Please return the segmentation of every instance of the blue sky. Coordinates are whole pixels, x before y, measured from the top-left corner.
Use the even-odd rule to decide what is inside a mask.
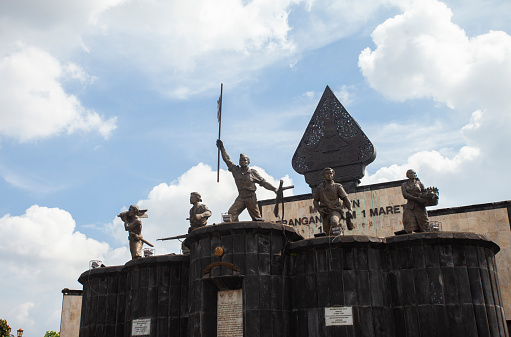
[[[124,264],[129,258],[126,233],[116,215],[134,202],[149,210],[144,223],[144,237],[156,244],[157,254],[179,252],[180,242],[156,242],[156,238],[186,233],[189,192],[199,191],[214,214],[209,222],[218,222],[236,195],[233,180],[222,163],[221,182],[216,184],[217,139],[216,103],[220,90],[220,83],[224,83],[222,140],[234,160],[244,151],[265,176],[274,183],[283,178],[296,186],[294,195],[310,192],[302,177],[291,169],[291,158],[327,84],[376,146],[377,158],[368,168],[363,184],[403,179],[407,168],[415,168],[423,183],[440,187],[440,208],[510,199],[511,179],[505,168],[510,166],[511,72],[511,3],[504,1],[369,0],[365,1],[294,0],[152,1],[129,0],[63,1],[4,0],[0,2],[0,225],[1,253],[0,314],[14,329],[23,328],[31,337],[59,329],[62,288],[81,288],[76,280],[94,258],[108,265]],[[259,188],[258,199],[271,198],[271,193]]]

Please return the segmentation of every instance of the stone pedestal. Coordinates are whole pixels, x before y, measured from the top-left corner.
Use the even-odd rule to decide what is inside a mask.
[[[292,242],[302,238],[290,227],[271,223],[257,222],[241,222],[202,227],[192,232],[184,243],[190,247],[190,270],[189,329],[190,336],[216,336],[217,326],[217,291],[241,289],[243,298],[243,314],[244,336],[248,337],[253,336],[290,336],[291,310],[291,291],[288,257],[285,252],[285,247]]]
[[[150,319],[150,336],[164,337],[169,336],[187,337],[188,269],[189,260],[187,256],[177,255],[166,255],[138,259],[130,261],[123,266],[110,267],[91,269],[80,276],[79,281],[83,286],[81,321],[80,326],[80,337],[131,337],[132,321],[139,319]]]
[[[470,233],[451,233],[440,232],[406,235],[384,239],[364,236],[326,237],[299,241],[287,247],[291,257],[293,311],[292,336],[404,336],[508,336],[495,263],[495,255],[499,249],[497,245],[482,236]],[[353,325],[327,326],[325,320],[325,308],[336,308],[351,307]]]
[[[321,237],[304,240],[289,227],[266,222],[239,222],[204,227],[193,231],[184,242],[190,249],[190,256],[175,255],[157,256],[130,261],[124,266],[93,269],[82,274],[79,281],[84,285],[80,329],[80,337],[131,337],[134,321],[138,326],[137,331],[148,336],[211,337],[215,336],[278,337],[346,336],[403,337],[417,336],[502,337],[508,336],[495,260],[499,247],[485,237],[473,233],[447,232],[413,234],[383,238],[364,236]],[[231,299],[217,299],[233,295]]]

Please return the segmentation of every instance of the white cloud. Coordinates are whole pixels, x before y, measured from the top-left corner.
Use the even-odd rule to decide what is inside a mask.
[[[295,1],[291,0],[265,1],[257,0],[246,3],[239,1],[157,1],[147,2],[135,0],[103,12],[98,18],[97,29],[86,36],[86,42],[92,54],[104,58],[114,57],[129,63],[142,70],[145,75],[153,79],[154,88],[176,98],[186,98],[201,91],[218,87],[219,77],[224,82],[234,83],[249,78],[249,74],[293,52],[294,45],[289,36],[290,27],[288,23],[289,7]],[[163,72],[168,76],[160,76]]]
[[[36,48],[21,45],[16,52],[0,58],[0,76],[2,80],[0,87],[0,101],[2,105],[0,112],[0,136],[11,137],[22,142],[53,136],[64,132],[71,133],[79,131],[97,131],[106,139],[116,127],[116,118],[106,120],[95,111],[84,108],[76,97],[65,92],[61,82],[69,73],[73,77],[87,78],[84,72],[76,65],[61,66],[60,62],[44,51]]]
[[[125,0],[106,0],[72,1],[49,0],[43,1],[21,0],[17,1],[0,1],[0,32],[4,32],[0,36],[0,55],[11,52],[15,43],[21,41],[26,44],[35,46],[61,58],[66,58],[77,50],[86,50],[87,47],[81,37],[94,26],[100,14],[104,11],[123,2]]]
[[[430,177],[435,177],[439,175],[449,175],[458,174],[466,164],[476,159],[480,153],[479,149],[466,146],[461,149],[456,155],[451,158],[444,156],[437,151],[424,151],[418,152],[409,157],[407,163],[402,165],[398,165],[394,164],[389,167],[381,167],[375,174],[365,176],[362,180],[363,184],[371,184],[406,179],[406,171],[411,168],[419,171],[428,173]]]
[[[76,281],[81,273],[87,270],[89,261],[93,259],[107,260],[114,264],[124,263],[130,257],[126,248],[112,249],[107,243],[88,238],[83,234],[75,230],[76,225],[71,215],[66,211],[56,208],[50,208],[33,205],[24,214],[19,216],[5,215],[0,218],[0,253],[2,257],[0,261],[0,268],[3,272],[0,276],[0,281],[2,285],[0,309],[6,319],[12,324],[22,324],[28,335],[32,329],[58,330],[60,316],[54,313],[60,311],[61,295],[60,291],[64,288],[75,288],[80,289],[81,285]]]
[[[229,1],[187,0],[167,1],[159,0],[148,2],[133,0],[87,1],[83,2],[50,0],[43,3],[26,0],[20,0],[15,3],[0,4],[0,31],[9,33],[0,34],[0,55],[13,52],[18,41],[45,51],[63,61],[85,52],[88,60],[105,62],[115,68],[120,64],[127,65],[147,78],[152,88],[174,98],[185,99],[207,90],[216,89],[220,80],[231,85],[247,80],[252,80],[259,70],[277,62],[296,64],[303,52],[324,46],[357,30],[374,17],[382,6],[390,6],[391,1],[305,0],[277,0]]]
[[[443,205],[455,206],[454,199],[465,203],[476,202],[486,202],[509,199],[508,193],[503,189],[494,188],[498,184],[506,187],[511,181],[500,173],[502,168],[511,165],[511,149],[507,144],[511,143],[509,128],[511,121],[511,97],[508,93],[511,83],[511,36],[502,31],[493,31],[470,38],[462,28],[452,22],[453,13],[444,3],[433,0],[403,2],[403,13],[387,20],[376,28],[372,34],[375,50],[367,48],[359,55],[359,66],[370,85],[390,99],[401,101],[422,98],[428,98],[452,108],[451,116],[438,117],[435,125],[420,125],[426,119],[415,115],[416,125],[408,128],[395,124],[396,133],[388,132],[393,128],[389,124],[380,131],[400,146],[393,145],[399,151],[409,153],[407,163],[381,168],[373,175],[364,179],[365,183],[405,178],[406,169],[415,168],[426,181],[438,185],[444,193]],[[470,182],[477,180],[477,192]]]
[[[483,107],[497,107],[510,101],[507,88],[511,87],[511,36],[502,31],[491,31],[485,34],[469,38],[462,28],[452,22],[452,11],[442,3],[434,0],[412,1],[412,5],[406,8],[403,14],[395,16],[377,27],[371,35],[377,48],[373,50],[366,48],[359,56],[359,66],[372,87],[394,100],[401,100],[420,98],[431,98],[452,108],[471,109]]]
[[[36,305],[32,302],[24,302],[26,303],[22,303],[14,308],[11,313],[15,316],[16,320],[19,325],[23,325],[25,327],[29,326],[33,326],[36,322],[31,318],[30,317],[30,310]]]

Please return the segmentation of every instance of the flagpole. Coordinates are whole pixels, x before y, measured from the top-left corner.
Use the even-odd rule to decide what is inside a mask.
[[[220,97],[218,101],[218,111],[217,116],[219,124],[219,128],[218,139],[219,141],[221,138],[221,125],[222,103],[223,87],[223,83],[221,83],[221,92]],[[219,182],[220,168],[220,148],[218,148],[218,157],[217,176],[217,182]]]

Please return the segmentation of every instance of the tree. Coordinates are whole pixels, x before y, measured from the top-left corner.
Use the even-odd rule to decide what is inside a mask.
[[[47,331],[44,336],[45,337],[58,337],[61,335],[57,332],[53,331]]]
[[[0,337],[10,337],[11,327],[10,327],[5,319],[0,319]]]

